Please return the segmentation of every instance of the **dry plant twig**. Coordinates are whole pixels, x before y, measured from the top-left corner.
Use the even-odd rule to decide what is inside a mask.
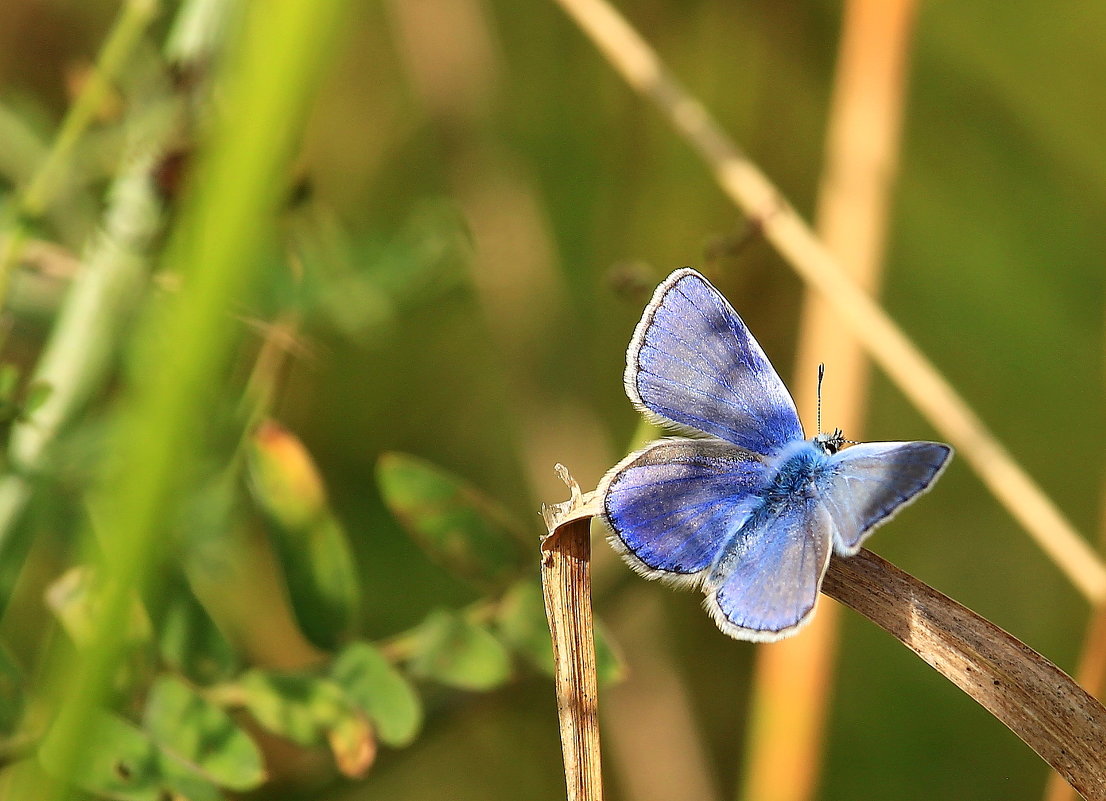
[[[862,549],[858,555],[845,559],[834,557],[824,581],[822,592],[858,612],[894,636],[996,717],[1036,752],[1089,801],[1106,801],[1106,709],[1052,662],[989,621],[870,552]],[[582,546],[591,517],[601,515],[601,500],[595,492],[584,495],[562,466],[557,470],[573,491],[570,501],[543,509],[549,536],[545,541],[556,549],[545,554]],[[570,747],[578,750],[584,741],[580,719],[565,721],[572,714],[581,715],[585,725],[590,714],[593,727],[586,732],[594,737],[595,773],[598,777],[598,730],[594,723],[594,695],[571,698],[580,688],[563,682],[588,660],[584,654],[558,654],[558,700],[567,692],[566,704],[560,704],[567,773]],[[580,634],[578,648],[589,649],[591,639]],[[585,602],[586,616],[590,624],[590,604]],[[570,793],[569,799],[591,798]],[[543,558],[543,585],[546,580]]]
[[[1004,723],[1089,801],[1106,800],[1106,708],[1045,657],[992,623],[867,550],[862,550],[855,558],[833,559],[824,581],[823,592],[859,612],[898,639]]]
[[[556,465],[557,472],[573,493],[569,501],[542,507],[548,534],[542,541],[541,577],[548,621],[552,638],[555,669],[555,681],[568,801],[603,801],[597,704],[598,694],[591,602],[590,559],[591,555],[590,520],[594,512],[580,516],[579,511],[590,508],[579,487],[562,465]]]
[[[825,298],[894,383],[944,437],[955,446],[992,493],[1093,605],[1106,601],[1106,565],[1049,498],[1014,459],[957,392],[884,310],[844,272],[834,257],[766,176],[740,151],[703,106],[675,78],[652,49],[606,0],[556,0],[635,91],[653,101],[681,136],[702,156],[727,196],[751,218],[759,220],[765,237],[811,289]]]

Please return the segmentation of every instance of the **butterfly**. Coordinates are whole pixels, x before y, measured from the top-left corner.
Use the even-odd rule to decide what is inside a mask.
[[[839,431],[806,439],[793,400],[761,348],[726,298],[696,270],[678,269],[658,286],[629,344],[624,381],[628,397],[650,420],[688,435],[657,440],[622,460],[605,475],[598,488],[612,545],[634,569],[648,578],[703,590],[707,610],[724,634],[743,640],[774,641],[794,634],[811,620],[831,554],[854,556],[872,531],[931,487],[946,465],[953,448],[933,441],[849,443]]]

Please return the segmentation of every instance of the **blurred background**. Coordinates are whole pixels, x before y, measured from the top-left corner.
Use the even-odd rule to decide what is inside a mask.
[[[344,529],[360,576],[358,636],[380,643],[410,630],[434,610],[479,602],[483,593],[427,557],[382,499],[375,475],[382,453],[415,455],[467,481],[521,522],[537,575],[538,506],[567,497],[551,468],[562,461],[586,490],[631,447],[639,421],[621,386],[625,347],[654,285],[677,266],[699,266],[729,296],[792,389],[803,297],[799,279],[720,191],[701,161],[645,101],[632,92],[556,4],[499,0],[388,0],[355,4],[307,126],[281,233],[297,240],[303,264],[277,267],[265,297],[243,314],[242,377],[248,374],[260,324],[295,316],[295,335],[274,389],[270,412],[310,453]],[[1106,248],[1105,7],[1091,3],[1022,7],[933,1],[918,4],[910,38],[901,145],[887,213],[881,298],[890,312],[1085,535],[1099,542],[1103,477],[1104,252]],[[596,607],[625,673],[601,689],[605,768],[612,799],[738,798],[745,757],[755,646],[724,638],[700,608],[701,597],[640,580],[595,538]],[[825,733],[819,799],[1040,798],[1046,765],[985,711],[870,622],[844,611]],[[814,216],[844,10],[839,3],[623,0],[617,6],[806,218]],[[422,686],[426,721],[406,748],[382,747],[364,779],[338,779],[314,758],[291,759],[257,798],[562,798],[564,791],[552,682],[520,662],[505,682],[483,692]],[[1087,620],[1088,604],[958,460],[933,492],[868,543],[876,552],[1006,629],[1070,672],[1075,668]],[[48,141],[117,14],[118,3],[9,0],[0,5],[0,101]],[[33,662],[47,613],[41,593],[66,560],[40,545],[33,549],[2,629],[18,659]],[[6,350],[17,364],[33,365],[64,287],[17,285]],[[873,440],[939,438],[878,372],[873,375],[864,436]],[[287,611],[244,610],[259,641],[243,648],[248,663],[281,667]],[[93,198],[114,168],[110,108],[81,155]],[[43,502],[34,520],[58,545],[72,524],[55,503]],[[168,3],[147,36],[156,51],[176,6]],[[54,227],[39,233],[77,252],[81,234]],[[834,351],[826,350],[826,396],[835,395]],[[25,178],[11,163],[2,179],[11,187]],[[78,424],[69,453],[84,453]]]

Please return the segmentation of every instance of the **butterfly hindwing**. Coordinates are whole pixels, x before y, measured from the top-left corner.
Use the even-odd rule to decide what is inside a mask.
[[[831,553],[832,522],[825,508],[814,499],[797,497],[763,504],[736,536],[705,582],[706,607],[722,631],[735,638],[757,641],[773,641],[793,634],[811,619]]]
[[[858,552],[864,539],[878,526],[929,488],[945,466],[952,450],[948,445],[932,442],[871,442],[854,445],[833,455],[819,482],[819,494],[835,525],[834,548],[844,557]]]
[[[763,486],[768,468],[755,454],[717,439],[672,439],[658,440],[614,467],[600,484],[605,519],[613,532],[611,543],[636,570],[652,578],[660,577],[676,583],[697,584],[714,562],[730,536],[743,525],[758,500],[756,493]]]
[[[627,353],[625,380],[627,394],[635,404],[667,422],[709,434],[760,454],[770,454],[790,441],[804,438],[794,403],[763,351],[727,300],[700,274],[688,268],[674,272],[657,289],[638,326]]]

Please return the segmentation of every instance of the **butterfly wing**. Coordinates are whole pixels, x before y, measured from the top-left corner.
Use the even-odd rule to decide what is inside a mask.
[[[720,440],[712,439],[668,439],[655,442],[616,465],[599,484],[606,520],[612,531],[611,544],[635,570],[651,578],[662,578],[677,584],[698,584],[717,558],[723,546],[743,524],[758,501],[755,493],[764,486],[768,469],[756,455]]]
[[[811,619],[825,572],[829,564],[833,523],[824,507],[813,498],[793,497],[773,503],[767,501],[736,535],[705,582],[706,596],[705,606],[721,630],[733,638],[756,641],[773,641],[792,635]]]
[[[625,382],[627,394],[638,407],[665,422],[711,434],[746,449],[769,455],[785,444],[804,437],[793,400],[761,348],[730,304],[702,275],[691,269],[676,270],[658,287],[639,324],[628,349]]]
[[[850,556],[858,552],[863,542],[872,531],[929,488],[944,468],[952,452],[951,446],[933,442],[869,442],[849,447],[832,456],[819,482],[819,496],[835,524],[834,546],[839,555]]]

